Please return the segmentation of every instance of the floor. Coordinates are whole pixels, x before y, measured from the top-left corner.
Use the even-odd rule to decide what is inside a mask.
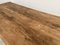
[[[54,16],[51,14],[46,13],[39,11],[28,8],[23,6],[19,5],[9,2],[7,3],[1,4],[0,7],[0,35],[2,35],[2,37],[1,37],[5,43],[5,45],[60,45],[60,17]]]

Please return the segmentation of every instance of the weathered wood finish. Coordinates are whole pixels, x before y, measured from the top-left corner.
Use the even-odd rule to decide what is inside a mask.
[[[9,2],[10,3],[0,4],[0,33],[1,37],[4,41],[6,45],[60,45],[60,17],[54,16],[53,15],[42,12],[37,11],[23,6],[19,5]]]

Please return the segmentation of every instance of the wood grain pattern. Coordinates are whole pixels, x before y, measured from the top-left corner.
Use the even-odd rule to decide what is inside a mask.
[[[0,33],[1,37],[4,41],[6,45],[60,45],[60,17],[54,16],[53,15],[38,11],[32,9],[19,5],[9,2],[8,3],[0,4]]]

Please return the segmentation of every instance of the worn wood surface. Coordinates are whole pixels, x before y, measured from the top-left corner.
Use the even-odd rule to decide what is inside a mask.
[[[38,11],[32,9],[19,5],[9,2],[8,3],[0,4],[0,35],[2,36],[0,36],[5,43],[7,45],[60,45],[60,17],[54,16],[53,15]]]

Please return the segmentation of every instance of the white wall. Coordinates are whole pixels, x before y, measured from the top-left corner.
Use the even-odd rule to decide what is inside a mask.
[[[6,2],[10,1],[8,0],[0,0],[0,4]]]
[[[36,9],[40,11],[46,12],[60,16],[60,0],[14,0],[15,3],[21,4],[26,6],[29,7]]]

